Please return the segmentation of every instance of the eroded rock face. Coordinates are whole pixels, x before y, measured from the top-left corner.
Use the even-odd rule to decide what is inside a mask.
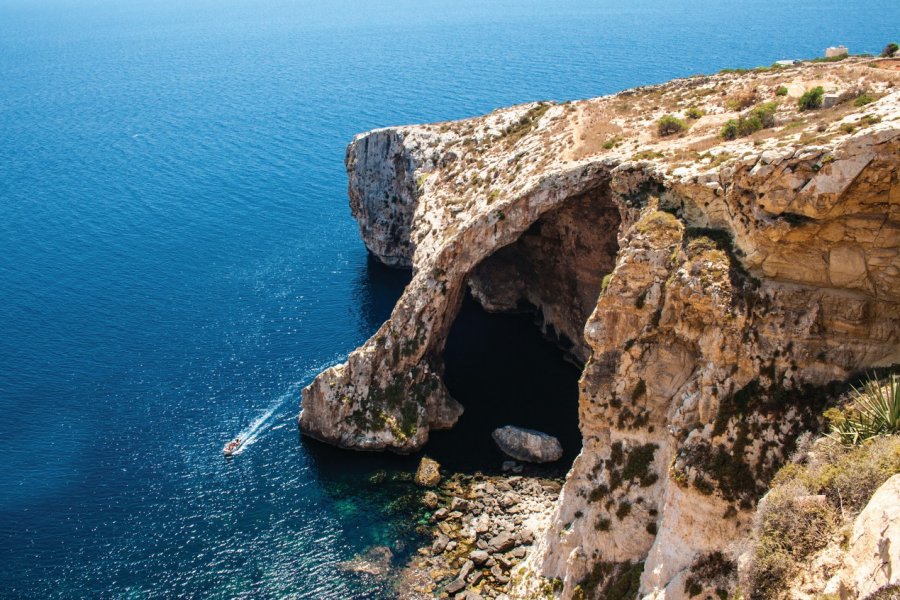
[[[612,586],[635,583],[649,597],[681,598],[693,565],[744,536],[754,506],[799,433],[815,426],[830,383],[866,368],[900,363],[900,92],[891,91],[900,75],[869,68],[854,58],[838,64],[809,65],[783,72],[690,79],[576,103],[523,105],[462,122],[381,130],[356,138],[348,151],[351,203],[369,249],[388,264],[412,264],[414,276],[388,321],[342,365],[326,370],[304,391],[300,424],[302,432],[345,447],[406,452],[423,447],[431,427],[451,427],[462,410],[443,385],[441,351],[467,286],[488,309],[539,308],[547,332],[569,340],[571,354],[584,363],[578,408],[584,448],[569,473],[552,521],[527,557],[524,571],[510,581],[510,597],[530,598],[548,586],[561,597],[602,597]],[[778,86],[800,91],[821,82],[848,90],[864,86],[881,99],[860,109],[851,102],[811,115],[798,113],[790,97],[776,111],[776,127],[748,138],[723,143],[715,137],[724,120],[737,116],[726,107],[728,97],[752,93],[759,102],[774,98]],[[653,122],[664,112],[678,113],[698,104],[708,113],[680,137],[657,138]]]
[[[582,334],[587,319],[595,307],[605,276],[612,272],[618,248],[617,238],[620,222],[619,209],[613,204],[608,186],[601,186],[568,200],[559,208],[549,212],[529,227],[516,242],[500,249],[477,266],[470,274],[468,280],[474,297],[489,311],[506,312],[521,310],[537,310],[545,334],[557,343],[582,365],[587,359],[590,351]]]
[[[900,586],[900,475],[895,475],[881,486],[855,521],[841,572],[835,577],[841,581],[837,586],[842,598],[865,598],[881,589],[890,585]]]
[[[548,434],[534,430],[513,426],[504,426],[493,431],[492,436],[495,442],[502,451],[509,456],[518,460],[535,463],[544,463],[558,461],[563,456],[563,449],[558,439]]]

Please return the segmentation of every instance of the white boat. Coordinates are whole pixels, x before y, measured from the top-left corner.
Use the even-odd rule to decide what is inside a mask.
[[[227,443],[224,447],[223,452],[226,457],[231,456],[239,449],[244,442],[240,437],[238,437]]]

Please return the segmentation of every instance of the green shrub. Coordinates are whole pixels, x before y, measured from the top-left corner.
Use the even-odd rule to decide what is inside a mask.
[[[881,54],[881,56],[887,58],[892,57],[897,54],[900,49],[900,45],[899,47],[897,43],[893,43],[893,42],[886,45]]]
[[[703,110],[696,107],[690,107],[686,112],[686,116],[690,119],[695,120],[701,118],[705,113]]]
[[[871,103],[875,101],[875,98],[871,96],[866,93],[863,93],[856,98],[854,102],[854,106],[861,107]]]
[[[877,115],[865,115],[860,121],[861,126],[866,126],[873,125],[877,123],[881,122],[881,117]]]
[[[736,563],[718,551],[701,556],[694,561],[684,582],[684,591],[692,598],[702,593],[705,588],[715,588],[718,596],[727,596],[727,588],[733,587],[732,577],[736,569]]]
[[[811,110],[821,108],[823,102],[824,88],[820,86],[809,90],[808,90],[802,95],[798,101],[798,106],[801,111]]]
[[[754,531],[751,559],[742,573],[742,583],[747,600],[776,598],[793,574],[807,567],[806,559],[827,544],[843,523],[851,522],[868,502],[876,490],[892,476],[900,471],[900,436],[887,436],[869,440],[858,446],[848,447],[828,438],[822,438],[812,444],[813,452],[803,452],[799,462],[788,463],[774,477],[771,490],[760,508]]]
[[[880,588],[873,593],[867,596],[865,600],[897,600],[900,596],[900,585],[895,585],[889,584]]]
[[[685,122],[672,115],[665,115],[657,121],[658,134],[663,137],[679,133],[687,129]]]
[[[738,120],[734,119],[729,119],[722,128],[720,132],[720,137],[727,140],[731,140],[736,139],[739,135],[739,124]]]
[[[787,87],[782,85],[776,90],[775,95],[778,96],[785,96],[789,93]]]
[[[605,293],[612,279],[613,273],[608,273],[602,278],[601,285],[601,295]]]
[[[728,140],[749,135],[764,128],[768,128],[774,126],[775,122],[774,115],[778,105],[776,102],[761,103],[755,107],[747,114],[741,116],[738,120],[732,119],[725,124],[720,132],[720,137]]]
[[[551,108],[552,104],[545,102],[541,102],[531,108],[517,121],[509,125],[504,129],[503,133],[509,144],[514,144],[523,137],[534,129],[547,111]]]
[[[855,387],[853,391],[854,398],[848,410],[837,414],[831,413],[832,430],[828,436],[846,446],[854,446],[875,437],[900,433],[900,385],[898,381],[900,377],[892,374],[884,385],[877,378],[869,377],[861,389]]]
[[[620,144],[621,140],[617,137],[613,137],[604,142],[602,146],[605,149],[609,150],[614,148]]]

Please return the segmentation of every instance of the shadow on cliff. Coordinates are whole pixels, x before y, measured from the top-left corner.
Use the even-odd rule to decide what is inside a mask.
[[[355,293],[357,297],[358,312],[357,316],[359,333],[362,339],[368,339],[389,318],[393,308],[401,296],[404,289],[412,277],[411,269],[392,268],[381,263],[369,253],[365,264],[360,269],[354,283]]]

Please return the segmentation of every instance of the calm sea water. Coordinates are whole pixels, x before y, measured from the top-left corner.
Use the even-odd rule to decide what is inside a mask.
[[[820,54],[825,46],[843,42],[854,51],[878,51],[897,30],[900,6],[895,0],[631,2],[591,1],[458,1],[103,0],[0,0],[0,438],[0,595],[4,598],[213,597],[381,598],[390,595],[382,583],[345,576],[334,565],[373,544],[391,544],[402,558],[413,541],[415,494],[402,478],[415,460],[344,453],[299,440],[295,423],[301,387],[368,337],[388,314],[407,277],[369,263],[347,207],[342,159],[345,145],[355,132],[385,125],[458,118],[529,100],[586,97],[688,74]],[[537,412],[544,396],[554,417],[545,422],[570,441],[574,427],[574,376],[520,319],[486,317],[473,308],[461,320],[448,351],[448,383],[470,408],[462,437],[437,436],[432,452],[459,469],[494,468],[499,459],[483,441],[492,402],[521,402]],[[540,367],[523,366],[545,358],[547,389],[497,384]],[[235,460],[223,461],[221,446],[241,431],[255,439]]]

